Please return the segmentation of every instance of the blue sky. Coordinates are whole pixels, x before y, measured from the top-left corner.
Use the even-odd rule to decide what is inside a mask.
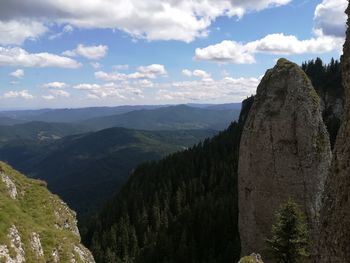
[[[159,0],[155,1],[127,0],[116,1],[98,0],[55,1],[51,0],[6,0],[1,2],[0,19],[0,98],[1,108],[22,108],[108,106],[131,104],[223,103],[237,102],[254,93],[261,77],[268,68],[272,67],[279,57],[285,57],[299,64],[303,61],[319,57],[328,62],[331,57],[339,58],[344,37],[346,0],[201,0],[185,1]]]

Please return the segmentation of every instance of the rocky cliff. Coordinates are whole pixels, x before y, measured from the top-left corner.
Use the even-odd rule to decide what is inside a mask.
[[[320,258],[319,262],[349,262],[350,258],[350,139],[350,51],[350,29],[348,28],[346,41],[344,45],[344,53],[342,57],[343,85],[345,89],[346,102],[343,123],[338,134],[335,147],[331,173],[326,183],[325,191],[321,213],[321,225],[320,230],[321,234],[320,243]],[[348,16],[350,13],[350,4],[347,10]],[[350,19],[348,19],[348,26],[350,25]]]
[[[44,262],[95,263],[91,254],[80,242],[80,237],[74,212],[67,207],[59,198],[48,191],[45,182],[29,179],[19,173],[4,163],[0,162],[0,262],[9,263],[39,263]]]
[[[295,64],[281,58],[275,67],[267,72],[258,88],[254,103],[250,111],[243,131],[240,148],[240,155],[238,172],[239,206],[239,226],[243,256],[256,251],[261,252],[263,257],[268,259],[266,248],[266,239],[270,236],[271,227],[275,219],[275,213],[281,204],[292,198],[303,208],[313,232],[314,231],[321,203],[321,196],[331,160],[331,153],[328,135],[322,119],[320,107],[320,100],[304,72]]]

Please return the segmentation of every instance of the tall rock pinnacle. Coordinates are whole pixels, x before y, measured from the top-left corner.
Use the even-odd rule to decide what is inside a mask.
[[[280,59],[275,67],[267,72],[258,88],[254,103],[249,113],[243,132],[241,141],[238,173],[239,201],[239,226],[242,249],[242,255],[248,255],[254,252],[262,253],[263,258],[268,259],[269,255],[266,249],[266,239],[270,237],[271,227],[275,219],[275,212],[290,198],[297,202],[304,211],[313,234],[314,234],[321,204],[321,197],[324,186],[324,182],[328,174],[331,160],[331,153],[328,135],[322,119],[320,108],[320,101],[310,81],[299,66],[284,59]]]
[[[326,183],[325,191],[321,213],[321,221],[320,234],[321,234],[319,250],[320,256],[320,262],[328,263],[329,262],[349,262],[350,258],[350,138],[350,50],[350,30],[348,27],[346,40],[344,47],[344,52],[342,57],[343,85],[345,89],[346,103],[343,123],[338,134],[335,147],[331,173]],[[350,16],[350,3],[346,13]],[[350,25],[350,18],[348,18],[348,26]]]

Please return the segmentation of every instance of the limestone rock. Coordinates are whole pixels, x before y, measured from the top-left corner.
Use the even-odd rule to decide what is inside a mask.
[[[238,263],[264,263],[261,258],[260,254],[257,254],[253,253],[249,256],[246,256],[241,259],[240,260]]]
[[[4,172],[0,172],[0,174],[2,181],[6,186],[7,187],[9,196],[13,199],[16,199],[17,195],[17,189],[15,185],[12,181]]]
[[[313,232],[316,228],[321,202],[321,196],[324,186],[324,182],[329,171],[331,159],[331,153],[328,135],[322,119],[320,108],[320,101],[310,81],[299,66],[284,59],[280,59],[275,67],[267,72],[257,90],[257,94],[245,125],[241,139],[238,175],[239,203],[239,228],[243,256],[257,250],[261,252],[263,257],[268,260],[266,239],[270,237],[271,227],[275,219],[275,213],[281,205],[291,198],[303,208]]]
[[[348,28],[346,41],[344,45],[344,50],[342,58],[343,84],[345,90],[346,102],[343,123],[337,137],[332,165],[332,171],[326,183],[325,192],[323,200],[323,206],[321,212],[320,240],[319,247],[320,258],[319,262],[349,262],[350,254],[350,139],[350,51],[350,29]],[[346,13],[350,16],[350,3]],[[348,26],[350,25],[350,19],[348,19]]]
[[[95,262],[91,253],[81,244],[79,232],[77,226],[76,214],[63,202],[59,198],[48,191],[44,182],[36,180],[29,179],[19,173],[4,163],[0,162],[0,262],[13,263],[40,263],[51,262],[64,263],[68,262],[93,263]]]

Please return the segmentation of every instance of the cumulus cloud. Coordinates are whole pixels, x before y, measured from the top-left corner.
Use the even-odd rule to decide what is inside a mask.
[[[191,77],[192,75],[192,71],[191,71],[187,69],[183,69],[182,72],[183,75],[187,77]]]
[[[156,64],[152,64],[147,66],[142,66],[138,67],[138,72],[135,73],[135,77],[133,77],[133,74],[129,75],[130,78],[155,78],[158,76],[162,75],[166,75],[167,73],[166,69],[165,69],[164,65]]]
[[[63,52],[62,55],[73,57],[78,55],[86,58],[92,60],[98,60],[106,56],[106,55],[108,51],[108,47],[104,45],[92,46],[85,46],[81,44],[79,44],[76,49],[72,50],[68,50]]]
[[[82,83],[84,84],[79,84],[72,87],[75,89],[86,91],[88,91],[87,97],[91,99],[100,99],[112,97],[116,97],[118,98],[125,99],[125,96],[122,95],[118,89],[120,87],[114,83],[109,83],[102,85],[98,84],[94,84]]]
[[[293,35],[286,35],[282,33],[276,34],[270,34],[261,39],[246,43],[242,43],[231,40],[225,40],[220,43],[201,48],[195,49],[195,59],[202,60],[214,61],[220,63],[251,64],[256,62],[255,53],[262,53],[280,55],[293,55],[309,53],[315,54],[341,50],[344,40],[346,24],[346,16],[344,12],[348,4],[348,0],[324,0],[315,8],[314,23],[314,37],[302,40]]]
[[[128,78],[126,74],[118,73],[109,73],[102,71],[98,71],[94,73],[94,74],[97,79],[100,79],[106,81],[119,81],[126,80]]]
[[[18,69],[10,73],[11,76],[15,78],[20,79],[24,77],[24,70],[20,69]]]
[[[29,53],[25,50],[21,48],[17,47],[11,48],[0,47],[0,66],[12,66],[35,67],[50,67],[73,68],[78,68],[82,65],[73,59],[45,52],[43,53]]]
[[[260,81],[260,78],[236,78],[226,77],[219,80],[212,80],[208,81],[204,80],[199,80],[176,82],[164,85],[157,92],[156,99],[159,101],[165,101],[179,103],[184,102],[209,101],[207,102],[223,101],[230,102],[234,101],[239,102],[256,92],[256,89]]]
[[[28,90],[23,90],[21,91],[12,91],[6,92],[3,96],[3,98],[19,98],[27,100],[32,99],[35,97],[29,93]]]
[[[100,79],[106,81],[124,81],[130,79],[154,79],[158,77],[159,76],[164,76],[168,73],[167,72],[164,66],[165,65],[156,64],[150,64],[152,65],[138,67],[136,72],[128,74],[127,74],[116,72],[109,73],[102,71],[95,72],[94,74],[97,79]]]
[[[55,98],[55,96],[54,96],[50,94],[51,95],[42,95],[41,97],[45,100],[54,100]]]
[[[81,83],[83,84],[78,84],[72,87],[75,89],[82,90],[88,90],[99,89],[101,86],[98,84],[93,84],[85,83]]]
[[[53,83],[48,83],[42,86],[48,88],[53,88],[55,89],[50,89],[49,92],[51,94],[46,95],[42,95],[41,98],[43,98],[45,100],[53,100],[59,98],[68,98],[70,97],[70,93],[64,90],[58,89],[61,87],[63,88],[69,85],[59,82],[51,82]]]
[[[256,62],[255,57],[255,53],[262,53],[280,55],[292,55],[310,53],[315,54],[339,50],[343,42],[343,39],[326,36],[321,36],[305,40],[300,40],[292,35],[286,35],[282,34],[270,34],[259,40],[246,43],[240,43],[235,41],[225,40],[220,43],[203,48],[197,48],[195,51],[195,58],[198,60],[207,60],[222,63],[247,64],[251,64]]]
[[[80,28],[106,28],[123,30],[135,38],[145,38],[149,40],[177,40],[189,42],[196,38],[208,35],[208,28],[215,19],[221,16],[234,17],[232,16],[241,17],[247,12],[255,10],[259,10],[274,6],[285,5],[292,0],[215,0],[195,0],[191,1],[183,0],[173,1],[167,0],[151,1],[129,0],[112,1],[108,0],[84,0],[66,1],[44,0],[12,0],[1,3],[0,18],[1,21],[6,21],[10,19],[40,19],[40,21],[45,21],[71,25]]]
[[[182,74],[187,77],[192,77],[192,76],[200,78],[203,80],[211,80],[211,74],[210,74],[203,70],[197,69],[193,71],[187,70],[189,69],[184,69],[183,71],[182,69]]]
[[[318,4],[316,8],[314,17],[315,25],[315,31],[320,34],[329,36],[340,37],[344,37],[346,28],[346,16],[345,11],[348,4],[348,0],[324,0],[319,4]]]
[[[54,90],[50,90],[50,92],[53,96],[58,97],[62,97],[66,98],[70,97],[70,93],[66,91],[58,89]]]
[[[32,40],[36,39],[45,33],[49,29],[41,23],[35,21],[31,21],[25,20],[26,21],[6,20],[2,21],[0,17],[0,45],[12,45],[10,44],[21,45],[26,39]],[[3,5],[3,3],[0,4]]]
[[[60,89],[68,87],[68,84],[67,84],[63,82],[49,82],[51,83],[46,83],[41,86],[44,88],[51,88]]]

